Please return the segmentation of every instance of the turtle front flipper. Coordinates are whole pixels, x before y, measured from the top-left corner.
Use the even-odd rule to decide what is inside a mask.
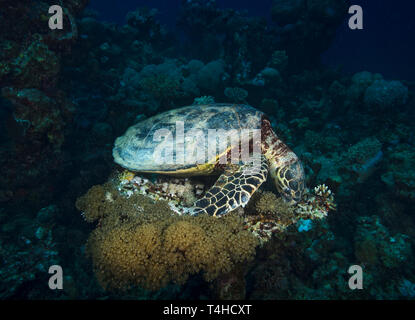
[[[223,215],[241,206],[244,207],[248,202],[253,193],[259,188],[262,183],[266,180],[268,171],[268,163],[262,155],[261,157],[260,165],[251,164],[237,166],[233,165],[229,165],[224,172],[210,189],[206,193],[204,197],[196,201],[194,208],[194,214],[199,214],[206,213],[210,215],[217,216]]]

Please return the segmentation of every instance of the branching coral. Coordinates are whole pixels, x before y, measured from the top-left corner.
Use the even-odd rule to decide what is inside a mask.
[[[336,205],[334,201],[334,195],[331,191],[325,184],[316,186],[314,189],[314,194],[307,194],[303,201],[298,204],[295,210],[297,213],[311,219],[318,218],[322,218],[326,216],[330,210],[336,210]]]

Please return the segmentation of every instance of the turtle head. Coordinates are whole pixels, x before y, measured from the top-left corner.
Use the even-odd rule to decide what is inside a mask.
[[[303,167],[300,161],[297,158],[296,161],[285,165],[274,168],[271,173],[277,188],[284,200],[289,203],[293,204],[297,203],[301,200],[304,193],[305,185],[305,176]]]
[[[295,204],[302,200],[305,188],[305,176],[303,167],[297,156],[276,134],[271,127],[270,121],[265,117],[262,118],[261,133],[262,143],[261,145],[262,151],[269,163],[269,168],[270,174],[275,184],[277,189],[285,201],[291,204]]]

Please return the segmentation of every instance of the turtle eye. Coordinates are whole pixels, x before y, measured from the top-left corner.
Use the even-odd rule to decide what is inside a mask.
[[[293,180],[289,182],[290,188],[293,190],[297,190],[299,189],[299,185],[297,181],[295,180]]]

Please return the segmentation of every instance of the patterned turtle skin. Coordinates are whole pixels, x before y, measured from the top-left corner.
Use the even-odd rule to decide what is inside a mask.
[[[195,202],[193,213],[197,214],[206,213],[217,217],[247,204],[252,195],[266,179],[269,171],[279,193],[287,202],[295,203],[301,200],[305,187],[303,168],[297,156],[278,137],[271,128],[270,122],[264,113],[248,105],[220,104],[186,106],[165,112],[139,122],[127,129],[124,135],[116,139],[113,151],[114,162],[133,172],[154,173],[184,177],[188,176],[221,174],[217,181],[206,193],[204,197]],[[252,136],[248,136],[250,141],[240,141],[245,136],[241,132],[258,128],[260,139],[258,149],[261,155],[256,155],[260,165],[254,168],[252,164],[232,161],[230,156],[234,150],[239,151],[244,142],[252,149]],[[227,144],[217,144],[217,136],[227,135],[229,140]],[[208,145],[214,145],[217,152],[212,152]],[[219,134],[211,136],[208,130],[213,130]],[[205,138],[201,140],[198,134],[202,134]],[[182,136],[186,137],[184,139],[176,138]]]

